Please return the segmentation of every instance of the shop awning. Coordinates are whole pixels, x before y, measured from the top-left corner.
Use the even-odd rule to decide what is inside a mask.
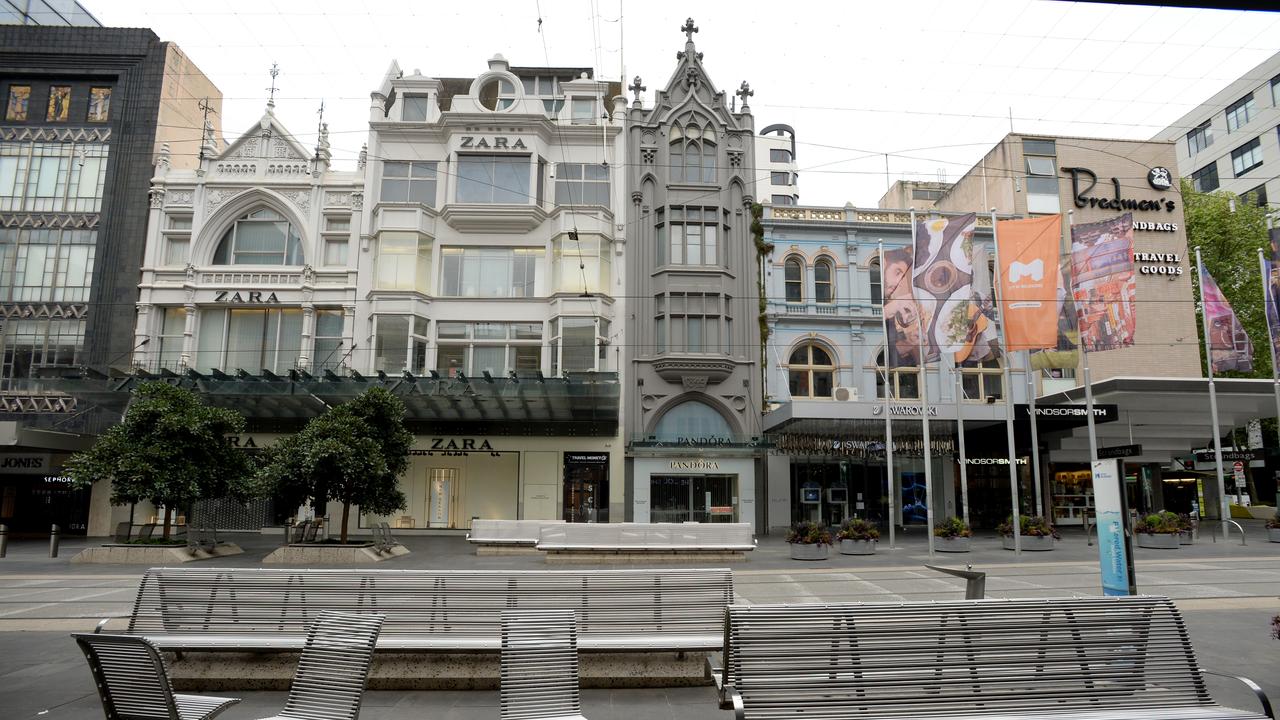
[[[252,420],[305,421],[330,407],[347,401],[373,386],[384,387],[404,401],[410,427],[431,428],[484,425],[490,431],[540,435],[583,434],[600,436],[617,433],[620,390],[617,373],[591,372],[569,373],[564,377],[516,376],[469,378],[418,377],[409,374],[365,376],[353,373],[349,376],[326,371],[321,377],[294,370],[282,376],[265,371],[254,375],[244,371],[153,375],[142,371],[102,373],[84,369],[74,373],[31,381],[45,391],[65,392],[81,401],[123,413],[132,390],[141,382],[160,380],[195,391],[210,405],[232,409]]]
[[[1125,458],[1127,462],[1170,463],[1175,457],[1187,454],[1192,448],[1203,447],[1213,436],[1207,378],[1157,378],[1117,377],[1093,383],[1094,402],[1117,405],[1119,414],[1118,421],[1095,425],[1099,447],[1141,444],[1141,456]],[[1252,420],[1275,416],[1276,410],[1273,381],[1260,379],[1219,378],[1215,380],[1219,419],[1218,434],[1223,434]],[[1089,458],[1088,429],[1082,426],[1060,433],[1041,433],[1041,442],[1047,442],[1055,461],[1087,462]],[[1037,398],[1038,404],[1081,404],[1085,402],[1085,389],[1081,386]]]

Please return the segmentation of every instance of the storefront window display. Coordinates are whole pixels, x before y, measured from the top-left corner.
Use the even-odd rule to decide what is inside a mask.
[[[737,522],[736,493],[737,477],[732,475],[663,475],[651,477],[651,522]]]

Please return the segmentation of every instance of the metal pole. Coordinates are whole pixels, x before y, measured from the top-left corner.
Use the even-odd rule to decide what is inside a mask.
[[[916,315],[919,340],[918,358],[920,371],[920,381],[919,385],[921,409],[923,450],[925,482],[927,534],[928,542],[928,553],[931,559],[935,553],[933,529],[935,524],[934,505],[932,499],[931,442],[930,434],[927,373],[927,364],[925,354],[925,339],[922,315],[918,306]],[[910,214],[912,237],[912,265],[914,270],[916,259],[916,210],[911,207]],[[934,308],[937,313],[941,308]]]
[[[1003,365],[1003,386],[1006,403],[1006,428],[1012,515],[1012,523],[1015,557],[1021,557],[1020,509],[1016,459],[1014,424],[1015,407],[1013,398],[1010,365],[1012,358],[1007,339],[1007,330],[1004,320],[1004,309],[1001,305],[1004,293],[1003,282],[1004,273],[999,271],[1000,266],[996,213],[993,207],[990,212],[993,244],[997,281],[996,285],[997,297],[996,307],[999,308],[999,320],[998,324],[1000,339],[1005,355]]]
[[[884,311],[885,301],[885,290],[883,275],[885,268],[883,242],[878,242],[878,249],[880,261],[882,294],[881,305],[884,368],[884,405],[886,448],[886,475],[889,515],[889,548],[895,550],[896,532],[895,525],[897,518],[897,504],[893,466],[894,451],[893,446],[893,430],[890,403],[893,392],[892,376],[890,372],[890,358],[887,329],[887,318]]]
[[[56,524],[52,524],[51,531],[49,549],[49,558],[57,558],[59,549],[60,539],[60,527]]]
[[[967,472],[967,459],[964,430],[964,423],[961,400],[963,392],[960,368],[956,366],[953,373],[955,378],[955,406],[957,422],[957,439],[959,444],[961,505],[962,517],[965,523],[969,523],[968,487]]]
[[[1038,427],[1036,411],[1036,376],[1038,372],[1033,372],[1029,349],[1024,354],[1028,384],[1028,398],[1032,469],[1036,508],[1037,514],[1052,522],[1045,508],[1041,475],[1040,460],[1038,445]]]
[[[0,524],[0,558],[4,558],[7,554],[8,537],[9,533],[8,526],[4,524]]]
[[[1207,305],[1205,301],[1203,267],[1200,248],[1196,247],[1197,276],[1200,288],[1200,300],[1204,339],[1212,429],[1217,484],[1219,492],[1220,519],[1224,541],[1228,539],[1229,510],[1225,486],[1218,412],[1212,362],[1209,321],[1207,315]]]

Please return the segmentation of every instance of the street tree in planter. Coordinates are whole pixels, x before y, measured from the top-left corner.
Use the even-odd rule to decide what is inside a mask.
[[[104,480],[111,481],[110,503],[121,506],[145,500],[164,507],[163,538],[170,538],[173,508],[189,509],[196,500],[228,497],[243,501],[258,495],[252,482],[253,468],[249,455],[227,443],[226,436],[244,431],[244,418],[232,410],[204,405],[193,392],[161,381],[141,383],[133,393],[121,422],[108,429],[88,450],[72,455],[64,471],[80,487]]]
[[[347,543],[350,508],[355,504],[366,514],[385,515],[404,508],[407,501],[398,487],[398,476],[406,471],[413,436],[404,426],[405,407],[401,401],[384,388],[373,387],[350,401],[332,408],[309,421],[303,430],[282,440],[267,450],[258,477],[263,486],[273,489],[275,497],[290,507],[310,501],[315,508],[322,508],[330,501],[341,502],[343,507],[340,529],[340,542]]]

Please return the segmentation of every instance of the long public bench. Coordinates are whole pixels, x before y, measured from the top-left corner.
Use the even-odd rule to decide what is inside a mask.
[[[732,571],[725,569],[696,569],[556,571],[442,571],[420,570],[205,568],[152,568],[144,574],[125,632],[144,636],[162,650],[178,652],[288,652],[302,649],[308,626],[321,611],[376,612],[386,617],[376,648],[378,652],[413,653],[497,653],[501,648],[501,613],[513,610],[566,609],[576,611],[580,651],[605,653],[690,652],[717,650],[722,643],[723,609],[733,601]]]
[[[1268,701],[1256,684],[1240,679],[1255,691],[1266,715],[1217,706],[1210,697],[1181,616],[1167,597],[1133,597],[1020,600],[979,600],[929,603],[873,603],[731,606],[726,611],[722,670],[717,678],[726,705],[732,705],[737,720],[791,720],[798,717],[860,719],[1045,718],[1055,720],[1165,720],[1274,718]]]
[[[537,549],[546,553],[547,562],[640,562],[662,559],[690,561],[745,561],[746,553],[756,548],[750,523],[568,523],[541,528]]]
[[[565,525],[565,520],[524,520],[472,519],[470,530],[466,537],[468,542],[475,546],[478,555],[509,554],[523,552],[535,552],[541,528],[550,525]]]

